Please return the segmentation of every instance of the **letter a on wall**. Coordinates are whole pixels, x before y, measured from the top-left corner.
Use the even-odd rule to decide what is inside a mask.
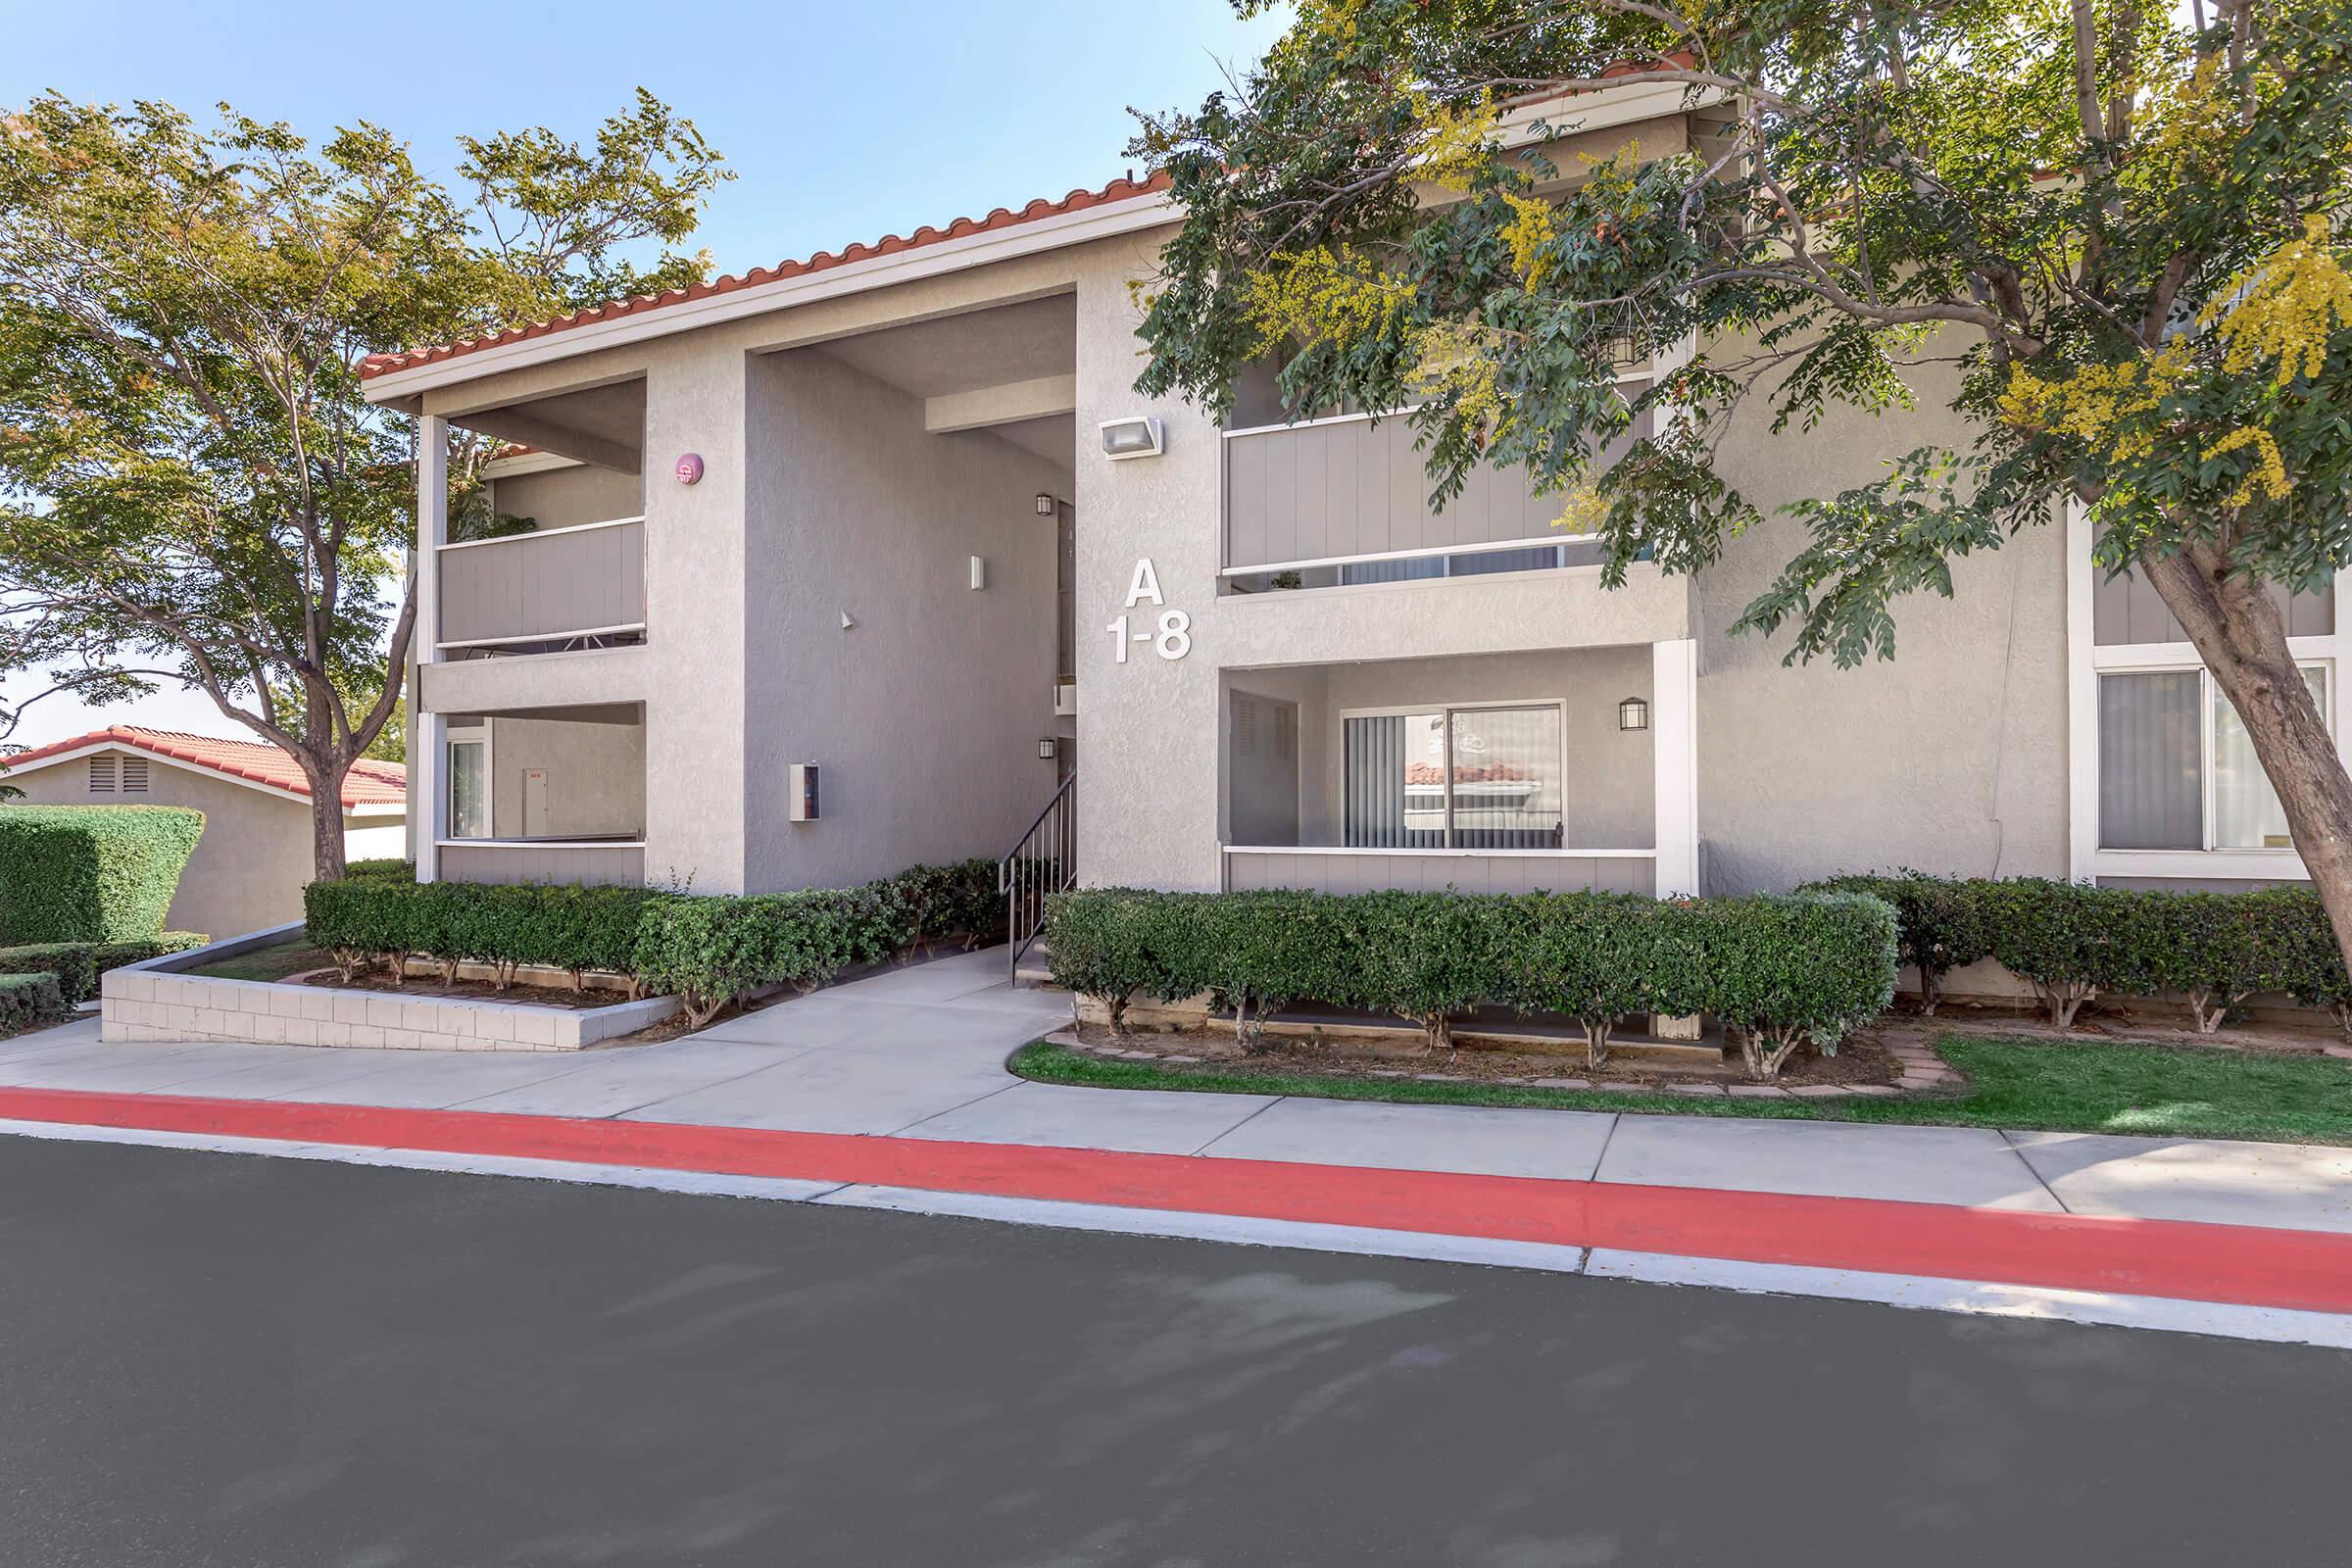
[[[1155,606],[1163,606],[1164,602],[1153,564],[1150,558],[1140,558],[1136,563],[1129,592],[1124,603],[1124,608],[1132,609],[1140,603],[1147,601]]]

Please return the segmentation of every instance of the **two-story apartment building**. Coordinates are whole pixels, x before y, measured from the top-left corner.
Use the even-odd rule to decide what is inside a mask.
[[[1171,888],[1597,887],[1659,893],[1775,888],[1845,867],[2233,884],[2301,874],[2246,740],[2151,592],[2095,577],[2082,521],[2065,519],[1954,567],[1956,595],[1903,608],[1899,658],[1856,670],[1783,665],[1784,648],[1725,630],[1798,542],[1789,520],[1755,531],[1696,579],[1640,566],[1617,591],[1518,474],[1486,472],[1438,512],[1407,423],[1351,416],[1286,423],[1266,385],[1245,386],[1230,421],[1139,397],[1136,297],[1176,219],[1162,190],[1126,181],[368,366],[369,397],[421,415],[421,640],[411,762],[420,875],[647,881],[715,892],[842,884],[925,859],[1008,853],[1067,778],[1082,880]],[[1766,510],[1866,479],[1923,440],[1963,441],[1923,364],[1921,411],[1774,434],[1761,415],[1733,432],[1722,462]],[[1639,84],[1579,100],[1555,167],[1637,140],[1649,155],[1704,131],[1677,88]],[[533,524],[498,538],[451,539],[438,455],[453,423],[530,448],[493,467],[494,510]],[[2329,708],[2336,702],[2334,594],[2295,601],[2292,624]]]

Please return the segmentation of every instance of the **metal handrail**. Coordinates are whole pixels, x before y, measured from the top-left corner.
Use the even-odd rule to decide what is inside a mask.
[[[1061,784],[999,866],[999,892],[1006,898],[1008,968],[1017,977],[1020,960],[1043,928],[1047,900],[1075,882],[1076,809],[1075,769]]]

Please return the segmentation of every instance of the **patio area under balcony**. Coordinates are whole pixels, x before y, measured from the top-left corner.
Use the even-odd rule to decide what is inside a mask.
[[[445,880],[493,883],[549,882],[636,885],[645,881],[645,714],[638,705],[601,705],[445,715],[445,800],[440,803],[436,875]]]
[[[1689,719],[1681,689],[1687,643],[1230,670],[1224,675],[1222,767],[1225,885],[1233,889],[1289,888],[1343,892],[1405,889],[1491,893],[1585,889],[1656,895],[1693,890],[1696,837],[1688,813]]]

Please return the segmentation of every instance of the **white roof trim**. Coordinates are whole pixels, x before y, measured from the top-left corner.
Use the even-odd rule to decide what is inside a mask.
[[[385,373],[366,381],[365,394],[369,402],[381,403],[512,370],[849,294],[863,292],[1160,225],[1173,220],[1172,202],[1164,191],[1151,193],[923,245],[769,282],[569,327]]]
[[[22,766],[0,758],[0,783],[17,776],[27,776],[104,752],[121,752],[140,757],[203,777],[240,786],[309,808],[311,795],[172,756],[117,736],[45,757]],[[397,807],[391,803],[359,803],[343,805],[344,814],[406,814],[405,802]],[[139,804],[115,802],[102,804]]]

